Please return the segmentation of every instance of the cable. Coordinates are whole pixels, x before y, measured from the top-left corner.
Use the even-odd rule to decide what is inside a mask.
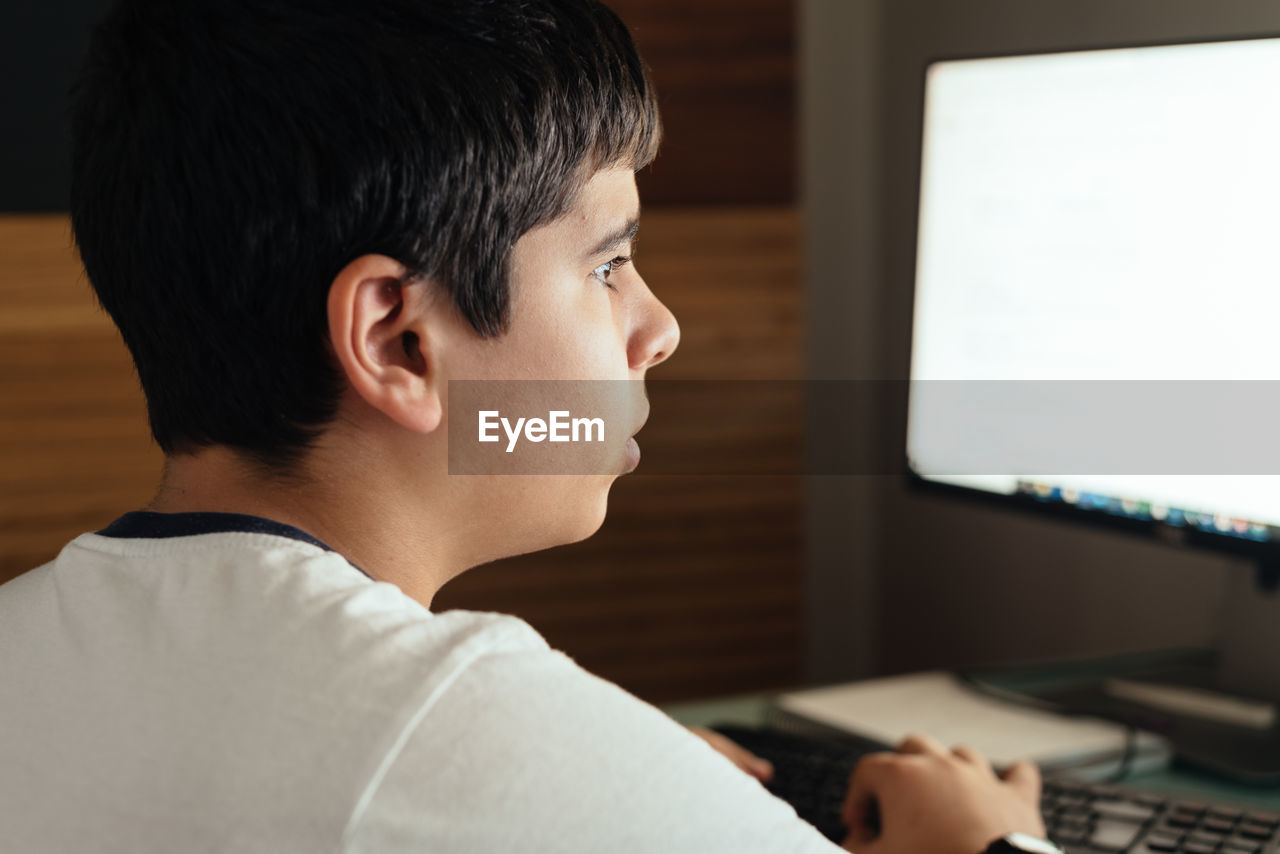
[[[1112,721],[1125,727],[1123,747],[1114,752],[1090,757],[1079,761],[1055,765],[1049,770],[1053,773],[1064,771],[1077,771],[1100,765],[1116,762],[1116,769],[1104,778],[1102,782],[1121,782],[1130,774],[1139,749],[1139,729],[1128,721]],[[1053,701],[1004,689],[985,683],[969,672],[958,670],[955,674],[961,683],[974,692],[1008,703],[1068,717],[1100,717],[1095,712],[1082,709],[1074,709]]]
[[[1125,745],[1117,769],[1107,777],[1107,782],[1120,782],[1127,777],[1137,753],[1138,731],[1134,726],[1126,723]]]

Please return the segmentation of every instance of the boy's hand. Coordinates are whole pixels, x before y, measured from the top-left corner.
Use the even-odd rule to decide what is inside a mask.
[[[756,756],[721,734],[703,727],[689,727],[690,731],[705,740],[716,750],[728,758],[743,771],[763,783],[769,782],[773,775],[773,768],[771,763]]]
[[[982,754],[963,746],[949,752],[931,738],[912,735],[901,744],[898,753],[873,754],[862,759],[853,772],[841,816],[850,832],[842,846],[859,854],[917,854],[980,854],[995,840],[1015,830],[1038,837],[1046,836],[1039,809],[1040,774],[1033,764],[1018,762],[998,777]]]

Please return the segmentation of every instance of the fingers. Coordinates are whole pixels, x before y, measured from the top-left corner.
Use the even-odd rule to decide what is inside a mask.
[[[896,753],[882,753],[866,756],[855,768],[841,812],[842,820],[851,833],[850,839],[856,842],[861,832],[863,842],[874,838],[878,830],[878,813],[873,793],[885,778],[906,763],[941,761],[945,763],[960,762],[983,769],[988,777],[994,778],[994,773],[984,756],[975,749],[962,745],[949,752],[938,740],[923,734],[908,735],[898,746]]]
[[[878,813],[875,799],[865,792],[852,802],[847,809],[848,819],[845,824],[848,834],[843,842],[844,846],[852,850],[860,850],[875,840],[878,834],[874,818]]]
[[[773,778],[774,770],[771,762],[744,751],[745,755],[742,762],[738,762],[739,767],[762,782],[767,783]]]
[[[724,736],[712,733],[716,737],[711,741],[712,746],[728,758],[740,769],[749,775],[763,782],[767,782],[773,777],[773,766],[769,761],[756,756],[752,753]]]
[[[1025,761],[1010,765],[998,778],[984,754],[964,744],[951,751],[927,736],[911,736],[903,741],[897,753],[873,754],[862,759],[854,770],[840,814],[849,834],[842,845],[861,854],[901,852],[979,851],[993,840],[1013,831],[1043,836],[1044,830],[1039,808],[1039,772]]]
[[[1033,800],[1038,800],[1041,788],[1041,776],[1037,766],[1030,762],[1023,760],[1008,766],[1000,775],[1003,780],[1021,794]]]
[[[985,755],[968,745],[960,745],[951,750],[944,748],[940,742],[926,735],[914,734],[901,741],[897,753],[873,754],[864,758],[854,770],[841,813],[842,819],[856,841],[856,834],[863,833],[862,841],[875,838],[873,819],[877,817],[875,792],[897,771],[905,771],[907,766],[923,762],[928,767],[943,768],[949,765],[954,768],[967,768],[967,772],[995,782],[997,776]],[[998,778],[1022,798],[1032,802],[1038,802],[1041,784],[1038,768],[1030,762],[1020,760],[1003,770]]]
[[[717,751],[729,759],[741,770],[762,782],[771,780],[774,772],[772,764],[767,760],[758,757],[720,733],[701,727],[690,727],[689,729],[704,740]]]
[[[841,820],[850,832],[844,844],[855,849],[873,840],[878,833],[878,809],[875,794],[883,776],[897,760],[892,753],[877,753],[863,757],[854,768],[847,793],[841,808]]]
[[[925,735],[915,734],[907,737],[898,747],[898,752],[904,754],[930,756],[937,758],[956,758],[989,774],[995,775],[986,756],[979,751],[967,745],[959,745],[948,752],[937,740]],[[1016,773],[1023,775],[1027,773],[1025,768]]]
[[[892,753],[876,753],[866,755],[857,762],[851,775],[849,787],[841,807],[841,819],[846,827],[854,828],[866,815],[867,801],[873,800],[872,795],[876,782],[882,774],[884,768],[894,761]]]
[[[966,745],[961,745],[954,748],[951,753],[956,758],[978,771],[986,777],[995,778],[995,772],[986,756],[979,751]]]
[[[898,746],[897,751],[904,754],[919,754],[941,756],[946,756],[948,752],[938,741],[926,735],[920,734],[913,734],[906,737]]]

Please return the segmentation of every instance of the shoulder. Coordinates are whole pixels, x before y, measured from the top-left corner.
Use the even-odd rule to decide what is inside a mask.
[[[440,850],[473,851],[505,850],[583,852],[817,852],[836,850],[823,837],[796,817],[794,811],[665,714],[613,684],[583,670],[567,656],[542,645],[536,648],[494,647],[468,661],[407,730],[352,817],[345,840],[350,852],[412,850],[411,839],[430,838]]]

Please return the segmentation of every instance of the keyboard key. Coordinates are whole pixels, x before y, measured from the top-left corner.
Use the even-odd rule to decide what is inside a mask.
[[[1225,854],[1258,854],[1262,850],[1260,845],[1254,844],[1247,844],[1232,840],[1230,840],[1220,849]]]
[[[1245,819],[1236,830],[1238,834],[1250,839],[1262,841],[1269,839],[1274,831],[1274,827],[1266,824],[1261,824],[1249,819]]]
[[[1067,808],[1082,808],[1088,806],[1091,799],[1087,795],[1077,792],[1067,792],[1058,797],[1057,802],[1060,807]]]
[[[1157,820],[1156,827],[1158,830],[1176,835],[1182,835],[1195,825],[1179,824],[1171,820],[1171,815],[1166,813]]]
[[[1128,848],[1134,842],[1140,831],[1140,826],[1129,822],[1103,819],[1096,823],[1089,843],[1095,847],[1108,851],[1122,851]]]
[[[1201,824],[1199,828],[1201,832],[1220,836],[1224,836],[1230,834],[1234,827],[1234,822],[1211,816],[1205,819]]]
[[[1213,807],[1208,810],[1209,817],[1233,823],[1242,817],[1242,811],[1220,807]]]
[[[1166,834],[1152,833],[1145,838],[1143,842],[1149,851],[1158,852],[1173,852],[1177,850],[1180,842],[1180,837]]]
[[[1116,800],[1099,800],[1093,804],[1092,808],[1098,815],[1104,818],[1142,823],[1153,817],[1156,812],[1152,808],[1131,802]]]
[[[1174,827],[1187,828],[1194,827],[1200,823],[1200,815],[1187,809],[1183,806],[1176,806],[1164,820]]]
[[[1088,825],[1070,825],[1056,829],[1049,834],[1050,838],[1060,843],[1083,843],[1088,841],[1090,834]]]
[[[1196,842],[1197,845],[1207,845],[1211,848],[1215,848],[1222,844],[1222,837],[1209,834],[1203,834],[1200,830],[1187,837],[1187,842]]]
[[[1189,840],[1183,843],[1182,851],[1185,854],[1214,854],[1217,850],[1217,845],[1213,843],[1206,843]]]

